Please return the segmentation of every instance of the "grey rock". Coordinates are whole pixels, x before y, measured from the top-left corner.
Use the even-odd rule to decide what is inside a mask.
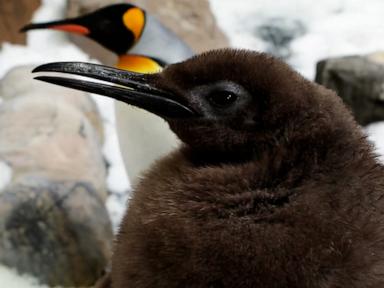
[[[317,64],[316,75],[316,82],[325,86],[330,89],[334,90],[344,101],[351,109],[354,114],[357,121],[362,125],[366,125],[373,122],[384,120],[384,67],[382,59],[378,53],[366,56],[353,56],[328,59],[321,61]]]
[[[41,83],[32,79],[31,71],[34,66],[23,66],[11,70],[0,82],[0,95],[4,100],[0,107],[0,203],[0,263],[36,277],[43,283],[52,286],[83,287],[93,285],[109,262],[113,234],[110,221],[104,203],[107,196],[106,185],[106,169],[101,149],[103,134],[103,124],[97,107],[89,95]]]
[[[13,169],[13,183],[25,183],[32,182],[36,179],[49,179],[55,181],[82,181],[91,183],[102,199],[106,199],[106,169],[99,140],[96,132],[89,120],[80,110],[55,95],[34,95],[21,96],[5,101],[0,107],[0,159],[8,164]]]
[[[111,251],[112,237],[111,225],[102,200],[92,186],[87,183],[53,183],[43,181],[34,186],[14,185],[4,190],[0,195],[0,262],[5,265],[16,269],[21,273],[25,273],[35,276],[40,282],[50,286],[79,287],[89,286],[95,283],[108,263]]]
[[[103,125],[101,117],[95,101],[86,93],[53,85],[48,85],[45,83],[32,79],[37,75],[31,73],[34,68],[38,66],[38,64],[34,65],[28,65],[18,66],[10,70],[0,81],[0,97],[5,101],[13,99],[19,96],[24,96],[35,97],[36,95],[40,97],[45,95],[50,100],[54,97],[54,99],[62,101],[81,111],[88,119],[98,134],[100,141],[103,139]]]

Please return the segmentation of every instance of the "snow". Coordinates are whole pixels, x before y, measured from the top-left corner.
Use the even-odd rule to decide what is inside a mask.
[[[351,54],[362,54],[374,52],[384,48],[384,23],[382,19],[382,12],[384,8],[384,1],[380,0],[326,0],[316,3],[306,0],[289,0],[283,1],[257,0],[239,0],[235,3],[231,0],[210,0],[212,8],[220,26],[229,36],[233,46],[263,51],[268,51],[269,43],[260,38],[257,32],[259,28],[266,24],[272,25],[282,19],[289,23],[301,23],[305,31],[292,40],[288,46],[293,53],[287,60],[290,64],[308,78],[313,80],[315,73],[315,65],[318,60],[328,57],[339,56]]]
[[[11,182],[12,176],[12,171],[11,167],[4,162],[0,161],[0,192]]]
[[[383,163],[384,161],[384,122],[378,122],[370,124],[364,129],[368,136],[368,139],[374,143],[375,144],[376,152],[379,156],[379,158]]]
[[[37,279],[33,278],[32,276],[26,275],[20,275],[14,270],[0,265],[0,282],[1,287],[14,288],[49,288],[46,286],[42,285],[38,283]]]
[[[107,181],[107,183],[109,190],[120,194],[125,192],[130,189],[130,186],[128,178],[125,173],[124,163],[120,154],[120,149],[117,135],[115,127],[116,123],[114,108],[114,101],[106,97],[101,97],[98,95],[92,95],[92,97],[97,104],[101,111],[104,123],[104,128],[106,136],[104,140],[105,141],[103,149],[104,154],[106,157],[108,162],[111,166],[109,168],[109,175]]]
[[[124,215],[126,210],[127,204],[129,198],[129,194],[127,193],[112,193],[108,198],[106,202],[106,206],[110,216],[111,220],[111,221],[114,225],[113,224],[113,229],[114,233],[117,233],[118,231],[119,226]]]
[[[130,184],[125,172],[124,163],[120,153],[120,149],[116,131],[116,120],[115,118],[113,101],[105,97],[101,97],[96,95],[92,95],[99,107],[102,107],[103,111],[105,138],[104,142],[103,152],[109,165],[107,183],[108,188],[111,193],[106,202],[106,205],[115,233],[124,214],[127,200],[128,198],[128,192],[130,189]]]

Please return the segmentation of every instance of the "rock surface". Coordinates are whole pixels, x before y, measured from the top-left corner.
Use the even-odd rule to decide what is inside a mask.
[[[71,182],[63,183],[39,182],[37,186],[11,185],[0,194],[0,263],[15,268],[21,273],[25,273],[36,276],[39,281],[50,286],[79,287],[90,286],[99,278],[109,259],[113,237],[108,216],[102,200],[95,189],[90,185],[79,182],[75,183]]]
[[[134,0],[130,2],[143,8],[162,22],[167,27],[187,43],[196,53],[217,48],[228,47],[229,43],[227,38],[217,25],[208,0],[172,0],[168,1],[146,0]],[[74,17],[85,14],[107,5],[125,2],[120,0],[68,0],[68,17]],[[98,59],[103,63],[109,65],[114,65],[117,57],[92,41],[79,36],[71,36],[72,40],[82,48],[82,49],[93,57]]]
[[[0,82],[0,97],[5,100],[0,106],[0,172],[9,174],[0,178],[0,264],[16,269],[20,272],[35,276],[43,283],[52,286],[72,286],[83,287],[93,285],[109,262],[113,234],[110,221],[104,203],[107,197],[106,184],[106,169],[101,149],[101,143],[103,135],[103,124],[97,107],[89,95],[41,83],[32,79],[31,66],[16,68],[8,73]]]
[[[94,103],[87,95],[48,85],[23,82],[19,78],[8,75],[3,81],[0,88],[1,94],[6,100],[0,107],[0,160],[5,161],[13,170],[13,183],[32,183],[40,179],[48,179],[56,181],[81,181],[89,183],[96,189],[102,199],[106,199],[106,170],[101,150],[102,124],[98,111]],[[17,86],[13,86],[8,83],[23,83]]]
[[[88,94],[78,91],[44,83],[33,79],[37,75],[30,72],[38,65],[35,65],[31,65],[19,66],[12,69],[0,80],[0,97],[4,100],[10,100],[20,96],[34,97],[37,95],[45,95],[49,98],[62,101],[77,109],[86,116],[92,125],[96,130],[101,142],[104,138],[103,131],[103,123],[96,104]]]
[[[316,77],[317,82],[336,92],[352,110],[357,121],[362,125],[366,125],[373,122],[384,120],[384,57],[382,53],[377,53],[366,56],[355,56],[327,59],[319,62],[317,66]]]

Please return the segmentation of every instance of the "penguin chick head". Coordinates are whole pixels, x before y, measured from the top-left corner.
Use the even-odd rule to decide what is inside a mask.
[[[97,65],[80,63],[60,63],[48,64],[37,68],[35,72],[62,72],[91,77],[125,86],[111,86],[79,80],[53,77],[38,77],[38,79],[73,88],[108,96],[145,109],[162,117],[169,123],[171,128],[185,144],[193,148],[206,151],[235,152],[246,152],[254,149],[260,145],[269,145],[295,136],[296,131],[301,135],[305,124],[310,133],[322,130],[320,118],[327,118],[319,106],[339,107],[340,101],[335,97],[323,96],[314,90],[320,87],[306,80],[281,61],[265,54],[242,50],[223,49],[205,53],[180,63],[168,66],[161,73],[147,74],[137,74]],[[332,99],[324,101],[327,97]]]
[[[139,40],[144,29],[146,21],[146,16],[145,11],[140,8],[130,4],[115,4],[97,10],[91,13],[74,18],[43,23],[30,24],[23,27],[21,32],[39,29],[50,29],[63,31],[71,33],[83,35],[92,39],[111,51],[118,55],[123,55]]]
[[[212,51],[196,56],[184,62],[168,66],[158,77],[156,86],[172,91],[182,99],[200,116],[194,119],[168,120],[173,131],[180,137],[182,141],[192,146],[210,150],[231,151],[252,149],[255,144],[271,140],[282,128],[290,116],[301,112],[299,108],[304,100],[303,90],[308,90],[308,84],[303,78],[284,63],[266,54],[243,50],[224,49]]]

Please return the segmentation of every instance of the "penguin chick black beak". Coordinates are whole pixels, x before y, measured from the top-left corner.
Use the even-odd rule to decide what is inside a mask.
[[[146,110],[159,116],[165,118],[185,118],[196,117],[197,113],[190,107],[183,103],[183,100],[172,93],[159,89],[153,83],[152,79],[156,78],[157,74],[145,74],[130,72],[106,66],[88,63],[74,62],[60,62],[42,65],[34,69],[32,73],[41,72],[56,72],[82,76],[103,81],[104,82],[96,82],[78,79],[53,76],[39,76],[34,79],[91,93],[94,93],[109,97]]]
[[[140,8],[130,4],[117,4],[105,7],[88,14],[79,17],[43,23],[35,23],[29,24],[21,28],[20,32],[25,32],[38,29],[49,29],[58,30],[81,35],[87,36],[118,55],[123,55],[140,39],[146,24],[146,12]]]

